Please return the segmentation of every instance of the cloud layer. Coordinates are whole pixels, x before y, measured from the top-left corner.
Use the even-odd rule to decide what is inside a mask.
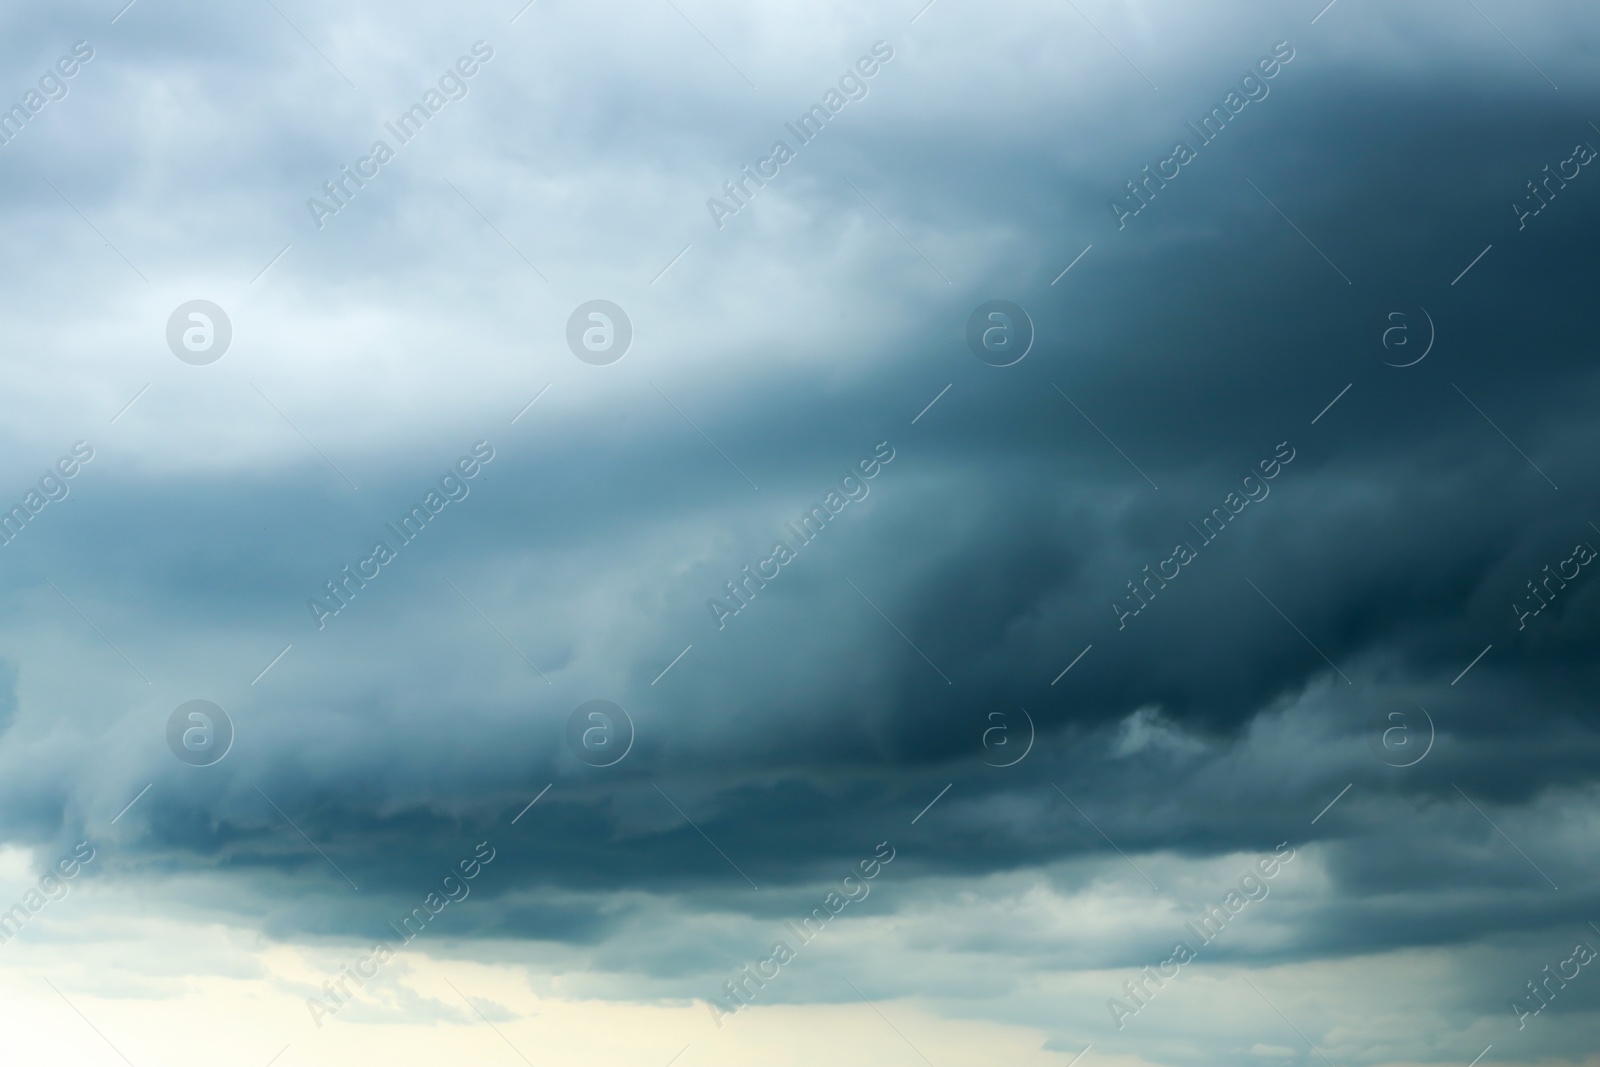
[[[1597,28],[1585,7],[1181,5],[635,6],[539,2],[450,9],[73,5],[7,15],[0,94],[29,113],[4,146],[8,411],[0,505],[15,506],[0,571],[0,803],[19,890],[82,839],[100,849],[90,881],[18,936],[110,961],[120,920],[147,946],[206,927],[253,941],[170,948],[196,978],[247,977],[293,1006],[381,937],[482,841],[498,852],[471,891],[331,1027],[481,1018],[418,992],[438,959],[496,969],[495,987],[644,1013],[712,1001],[882,841],[898,852],[870,893],[760,991],[749,1019],[893,1000],[977,1047],[1038,1044],[1039,1062],[1065,1063],[1086,1045],[1131,1063],[1468,1061],[1490,1042],[1510,1061],[1589,1056],[1587,971],[1521,1027],[1509,1004],[1580,938],[1600,946],[1593,647],[1600,601],[1578,545],[1600,543],[1588,313],[1599,202],[1575,146],[1600,143],[1588,110]],[[1282,879],[1120,1029],[1105,1004],[1280,841],[1300,850]],[[1033,346],[1011,367],[976,359],[966,340],[974,307],[1001,298],[1026,309]],[[569,316],[596,298],[622,306],[633,330],[626,356],[600,367],[568,350]],[[225,709],[232,748],[205,767],[174,759],[168,719],[196,698]],[[216,363],[174,359],[168,317],[196,298],[223,308],[233,339]],[[104,963],[97,997],[177,999],[159,970]],[[729,216],[707,207],[782,140],[794,153]],[[623,709],[601,741],[627,753],[603,766],[573,712],[592,699]],[[25,96],[78,41],[94,53],[35,114]],[[875,54],[879,68],[832,111],[842,73]],[[828,119],[809,140],[792,129],[817,104]],[[6,971],[51,970],[32,947]],[[491,996],[480,1017],[525,1017]]]

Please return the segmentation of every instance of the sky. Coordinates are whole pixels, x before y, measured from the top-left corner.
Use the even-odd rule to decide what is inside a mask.
[[[0,11],[0,314],[5,322],[0,525],[0,1061],[100,1065],[436,1064],[1142,1067],[1600,1064],[1600,721],[1594,709],[1600,594],[1592,314],[1600,201],[1600,20],[1579,0],[900,2],[466,0],[459,4],[69,0]]]

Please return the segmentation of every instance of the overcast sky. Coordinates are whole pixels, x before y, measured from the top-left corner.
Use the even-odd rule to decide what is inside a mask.
[[[547,1064],[1135,1067],[1597,1064],[1600,841],[1600,590],[1592,315],[1600,202],[1600,22],[1581,0],[1303,0],[842,3],[518,0],[456,4],[71,0],[0,12],[0,309],[6,328],[0,528],[0,1060],[101,1065]]]

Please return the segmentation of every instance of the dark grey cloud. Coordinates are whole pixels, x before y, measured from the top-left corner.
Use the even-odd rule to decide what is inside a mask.
[[[651,997],[702,997],[881,840],[902,851],[860,916],[915,924],[862,979],[872,996],[924,995],[960,1015],[967,956],[1021,999],[981,1017],[1039,1020],[1044,999],[1021,975],[1138,968],[1169,947],[1164,901],[1188,917],[1212,901],[1232,859],[1295,842],[1304,867],[1207,966],[1339,968],[1386,954],[1453,952],[1494,961],[1450,994],[1451,1011],[1503,1013],[1519,967],[1600,914],[1587,843],[1594,795],[1596,578],[1584,568],[1520,624],[1514,607],[1580,542],[1600,543],[1587,328],[1597,194],[1587,166],[1521,227],[1511,203],[1595,131],[1584,109],[1593,26],[1557,4],[1513,29],[1559,92],[1471,10],[1297,12],[1243,3],[1227,27],[1192,13],[1094,12],[1163,87],[1154,92],[1071,12],[1025,11],[1029,34],[970,11],[840,13],[803,35],[742,15],[703,22],[732,67],[673,11],[474,5],[465,13],[283,8],[327,60],[268,7],[242,15],[140,4],[115,23],[98,8],[9,15],[3,95],[74,39],[94,40],[97,58],[7,147],[5,212],[19,235],[2,293],[19,345],[1,500],[17,500],[71,441],[92,440],[96,459],[0,553],[6,646],[0,677],[0,810],[17,844],[104,843],[103,882],[172,890],[279,940],[374,938],[482,840],[499,858],[428,936],[437,951],[500,959],[526,945]],[[723,230],[708,222],[703,202],[880,37],[896,59]],[[319,231],[304,204],[478,38],[495,59]],[[1146,912],[1086,941],[974,921],[929,933],[950,897],[1021,898],[1029,878],[1063,898],[1148,902]],[[1272,86],[1121,228],[1108,204],[1280,39],[1297,49]],[[161,336],[172,306],[208,292],[230,311],[236,348],[209,369],[173,361]],[[222,704],[238,729],[234,751],[207,769],[174,760],[162,734],[173,707],[199,697]],[[571,308],[600,296],[629,309],[636,346],[606,369],[572,360],[562,337]],[[967,316],[991,297],[1025,306],[1038,334],[1027,360],[1002,370],[966,351]],[[596,697],[626,708],[638,737],[617,766],[587,767],[566,747],[567,716]],[[387,530],[480,440],[496,457],[409,545]],[[1415,767],[1387,767],[1371,750],[1374,713],[1426,707],[1434,746]],[[811,545],[787,530],[883,441],[895,455]],[[721,626],[706,602],[783,539],[796,557]],[[382,539],[397,555],[322,626],[306,603]],[[1428,359],[1400,369],[1381,342],[1392,310],[1437,331]],[[985,766],[984,730],[1034,723],[1033,751],[1013,768]],[[837,999],[815,975],[773,994],[800,1004]],[[1194,559],[1132,594],[1182,544]]]

